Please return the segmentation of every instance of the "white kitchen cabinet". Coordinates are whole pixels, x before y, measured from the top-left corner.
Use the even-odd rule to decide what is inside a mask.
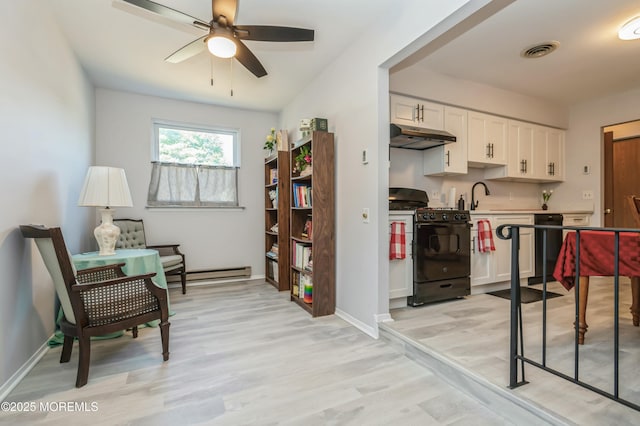
[[[533,276],[535,271],[534,254],[535,256],[534,247],[535,241],[533,228],[520,228],[519,267],[520,279],[527,278]],[[494,240],[497,254],[496,258],[495,281],[498,282],[511,280],[511,246],[512,240],[503,240],[496,237]],[[495,216],[491,226],[496,228],[501,225],[506,224],[511,224],[534,225],[534,220],[533,215],[503,215]]]
[[[571,213],[567,214],[563,214],[563,221],[562,226],[570,226],[583,227],[590,226],[590,219],[591,215],[587,213]],[[571,230],[563,230],[563,240],[568,232]]]
[[[400,95],[390,94],[390,107],[391,123],[408,125],[416,127],[440,130],[444,130],[444,106],[440,104],[434,103],[411,97]]]
[[[487,169],[484,174],[486,179],[502,179],[518,181],[528,181],[534,179],[536,167],[535,160],[534,140],[533,139],[535,125],[515,120],[508,120],[508,126],[507,157],[508,159],[506,167],[496,167]]]
[[[542,126],[535,126],[534,131],[534,147],[536,155],[534,159],[535,167],[534,176],[537,180],[546,181],[564,181],[564,154],[565,132],[561,130]]]
[[[492,230],[494,234],[494,243],[495,241],[495,231],[493,228],[492,216],[478,216],[472,215],[471,242],[470,269],[470,283],[471,287],[493,283],[495,275],[495,262],[496,252],[492,251],[481,253],[479,252],[478,239],[478,220],[489,220],[492,225]]]
[[[424,175],[438,176],[462,174],[467,174],[468,170],[467,165],[467,135],[468,131],[467,124],[467,110],[448,106],[444,106],[444,130],[456,136],[456,142],[451,143],[427,149],[423,151],[423,167]]]
[[[412,212],[395,212],[391,211],[389,214],[389,237],[392,222],[405,222],[406,259],[397,259],[389,260],[389,298],[392,302],[395,298],[395,303],[390,302],[390,308],[398,307],[407,305],[407,296],[412,295],[413,287],[413,267],[412,252],[413,230],[413,216]]]
[[[507,164],[507,120],[503,118],[487,114],[472,111],[468,111],[468,163],[469,167],[488,167],[503,166]]]
[[[496,230],[502,224],[521,224],[530,225],[534,223],[532,214],[524,215],[490,215],[484,216],[472,215],[471,240],[472,244],[471,257],[471,286],[477,286],[498,283],[508,283],[511,278],[511,240],[502,240],[497,237]],[[533,228],[520,228],[520,240],[519,257],[520,279],[525,279],[534,275],[534,244],[535,242]],[[492,252],[480,253],[478,249],[478,229],[477,222],[481,219],[490,220],[496,250]]]

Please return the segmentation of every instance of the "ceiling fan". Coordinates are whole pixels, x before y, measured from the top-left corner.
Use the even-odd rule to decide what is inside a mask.
[[[201,52],[207,47],[211,53],[219,57],[228,58],[234,57],[244,66],[258,78],[267,75],[266,70],[257,58],[241,40],[283,42],[314,41],[314,30],[289,27],[253,25],[234,25],[239,0],[212,0],[212,19],[208,22],[191,16],[179,11],[149,0],[122,0],[125,2],[139,7],[175,21],[188,24],[200,29],[207,30],[207,34],[182,47],[167,57],[165,61],[173,63],[181,62]]]

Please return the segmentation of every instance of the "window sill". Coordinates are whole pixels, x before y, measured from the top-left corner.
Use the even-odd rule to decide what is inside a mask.
[[[167,210],[165,211],[186,210],[191,210],[195,211],[204,210],[212,210],[235,211],[243,211],[247,208],[243,206],[224,207],[226,206],[203,206],[199,207],[193,206],[148,206],[148,205],[144,208],[152,210],[160,211]]]

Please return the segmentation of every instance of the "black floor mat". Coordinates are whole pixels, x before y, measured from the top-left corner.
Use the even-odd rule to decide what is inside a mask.
[[[542,300],[543,294],[542,290],[536,289],[535,288],[521,287],[521,302],[526,304],[529,303],[540,301]],[[511,289],[501,290],[487,293],[487,294],[495,296],[506,299],[510,299],[511,295]],[[546,295],[547,299],[558,297],[562,296],[562,294],[554,293],[547,290]]]

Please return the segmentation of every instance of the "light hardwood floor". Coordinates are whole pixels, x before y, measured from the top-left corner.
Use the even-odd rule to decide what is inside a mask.
[[[7,401],[56,403],[63,402],[96,403],[96,412],[71,412],[39,410],[27,413],[0,413],[0,424],[57,425],[167,425],[171,424],[252,425],[298,424],[303,425],[489,425],[514,424],[403,355],[385,341],[373,339],[335,316],[313,319],[299,307],[288,301],[287,293],[279,293],[270,285],[256,281],[189,288],[188,295],[181,295],[177,289],[171,291],[172,309],[177,313],[171,318],[170,361],[162,363],[159,329],[143,328],[136,340],[129,333],[116,339],[93,342],[89,384],[79,390],[74,387],[77,364],[77,344],[69,364],[58,364],[60,348],[51,349],[9,396]]]
[[[412,351],[385,337],[376,341],[335,316],[314,319],[267,283],[253,281],[190,288],[185,297],[176,289],[171,291],[172,308],[177,314],[171,318],[170,361],[162,363],[159,329],[141,329],[139,339],[132,340],[129,332],[119,339],[93,342],[89,384],[81,389],[74,388],[77,360],[77,351],[69,364],[58,364],[60,348],[51,349],[9,396],[6,401],[57,403],[62,402],[97,403],[96,412],[65,412],[58,410],[39,410],[27,413],[0,413],[1,424],[66,425],[164,425],[168,424],[255,425],[297,424],[304,425],[538,425],[546,422],[500,404],[490,394],[501,392],[532,411],[549,410],[548,423],[590,425],[640,425],[640,413],[532,367],[526,367],[528,384],[514,390],[508,390],[508,301],[484,294],[418,308],[405,308],[392,311],[394,322],[382,324],[382,334],[395,334],[414,344]],[[590,327],[581,357],[583,374],[603,381],[609,368],[607,322],[611,294],[607,285],[599,286],[592,284],[588,315]],[[573,292],[567,296],[550,300],[550,362],[566,370],[572,330]],[[622,387],[629,400],[638,396],[637,363],[640,352],[640,329],[628,325],[628,286],[623,285],[621,299],[621,336],[626,368]],[[525,326],[527,354],[532,357],[539,331],[534,326]],[[541,302],[524,305],[525,318],[539,315]],[[423,360],[425,356],[445,360],[436,367]],[[460,380],[454,370],[465,370],[469,375]],[[567,293],[557,286],[551,290]]]
[[[530,383],[512,390],[505,390],[509,383],[508,357],[509,345],[509,300],[484,294],[416,308],[409,307],[390,311],[395,322],[384,324],[382,328],[412,344],[422,352],[444,357],[459,369],[468,371],[470,376],[487,383],[489,388],[508,393],[551,413],[567,422],[582,425],[640,425],[640,413],[620,404],[531,366],[525,367],[526,379]],[[612,278],[592,278],[587,313],[589,328],[584,345],[579,348],[580,379],[613,393],[613,293]],[[548,299],[547,365],[570,376],[574,375],[574,330],[572,326],[575,314],[574,291],[568,292],[557,282],[552,282],[548,289],[565,296]],[[629,308],[631,302],[630,287],[626,278],[621,278],[620,313],[620,396],[640,406],[640,328],[632,326]],[[541,362],[541,339],[542,301],[523,305],[525,356]]]

